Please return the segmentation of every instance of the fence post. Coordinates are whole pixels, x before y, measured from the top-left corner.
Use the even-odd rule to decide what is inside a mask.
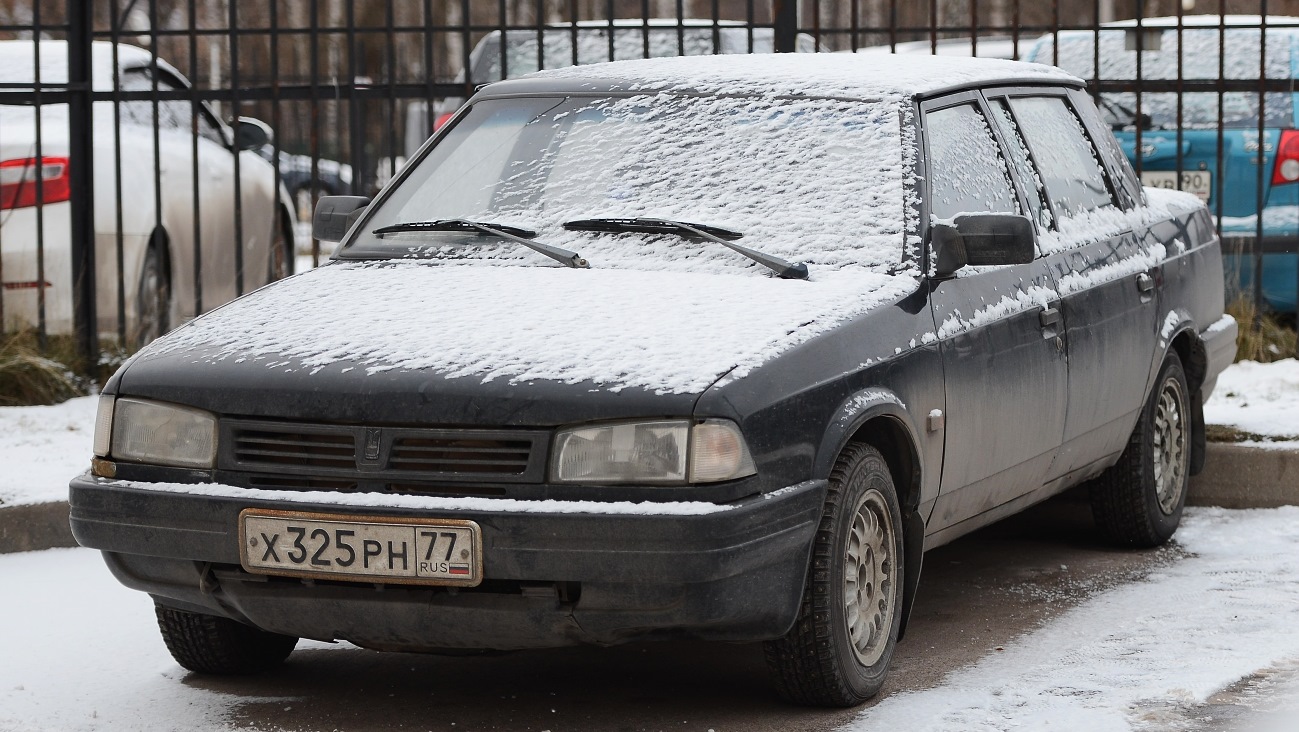
[[[774,22],[774,50],[778,53],[792,53],[796,51],[798,27],[798,0],[774,0],[773,16]]]
[[[82,362],[82,373],[93,378],[97,377],[99,352],[96,305],[94,200],[92,131],[93,127],[92,72],[93,4],[82,0],[67,0],[67,17],[69,26],[67,47],[68,51],[69,157],[71,268],[73,295],[73,317],[77,350]]]

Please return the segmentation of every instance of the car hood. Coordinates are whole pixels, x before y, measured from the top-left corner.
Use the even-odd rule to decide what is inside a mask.
[[[736,275],[648,271],[398,261],[394,262],[338,262],[266,287],[179,328],[138,354],[121,374],[119,392],[192,404],[222,413],[306,419],[457,424],[538,425],[601,418],[691,414],[697,397],[725,373],[739,376],[847,319],[915,291],[915,279],[856,270],[816,272],[810,281],[780,280],[739,267]]]

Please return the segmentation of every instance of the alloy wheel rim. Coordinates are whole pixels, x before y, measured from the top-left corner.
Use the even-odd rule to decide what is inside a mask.
[[[871,489],[865,493],[854,514],[847,544],[844,566],[844,608],[850,643],[859,662],[868,667],[878,662],[886,649],[895,609],[893,599],[898,564],[894,555],[894,529],[886,501],[879,491]]]
[[[1184,393],[1179,382],[1174,379],[1167,379],[1161,389],[1156,406],[1152,444],[1152,463],[1157,502],[1164,515],[1171,515],[1179,504],[1184,487],[1187,468],[1188,452],[1186,448],[1185,409]]]

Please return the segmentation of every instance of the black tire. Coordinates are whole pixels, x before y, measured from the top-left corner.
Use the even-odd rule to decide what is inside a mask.
[[[294,238],[287,214],[281,213],[276,217],[275,231],[269,254],[269,264],[268,281],[273,282],[294,274],[294,259],[295,253]]]
[[[871,445],[852,443],[845,448],[832,471],[821,522],[816,535],[799,616],[786,637],[763,644],[779,695],[787,701],[810,706],[855,707],[878,693],[884,682],[899,634],[904,568],[902,521],[893,481],[881,453]],[[853,629],[850,599],[859,607],[869,599],[874,621],[867,623],[861,612]],[[867,552],[849,576],[850,549],[856,545],[860,559],[864,542]]]
[[[138,348],[142,347],[166,333],[170,328],[171,290],[169,270],[159,244],[155,241],[148,246],[142,266],[136,294],[136,320],[133,331],[133,343]]]
[[[267,671],[280,665],[296,646],[297,638],[264,631],[224,618],[155,605],[158,625],[167,648],[175,660],[186,669],[199,673],[226,675],[247,675]]]
[[[1161,369],[1153,390],[1119,461],[1090,484],[1090,498],[1095,522],[1105,537],[1122,546],[1147,548],[1162,545],[1171,537],[1179,525],[1188,490],[1192,441],[1192,413],[1189,401],[1190,393],[1180,358],[1171,352]]]

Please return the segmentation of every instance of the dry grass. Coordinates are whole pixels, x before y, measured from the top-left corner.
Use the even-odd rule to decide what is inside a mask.
[[[13,334],[0,334],[0,406],[14,406],[54,404],[86,393],[85,383],[69,368],[70,358],[60,358],[57,350],[46,351],[52,356],[41,356],[34,334],[24,332]]]
[[[1266,312],[1260,314],[1251,299],[1242,296],[1237,298],[1228,305],[1227,312],[1236,318],[1239,325],[1238,347],[1236,361],[1249,360],[1266,363],[1296,356],[1296,331],[1293,326]]]

